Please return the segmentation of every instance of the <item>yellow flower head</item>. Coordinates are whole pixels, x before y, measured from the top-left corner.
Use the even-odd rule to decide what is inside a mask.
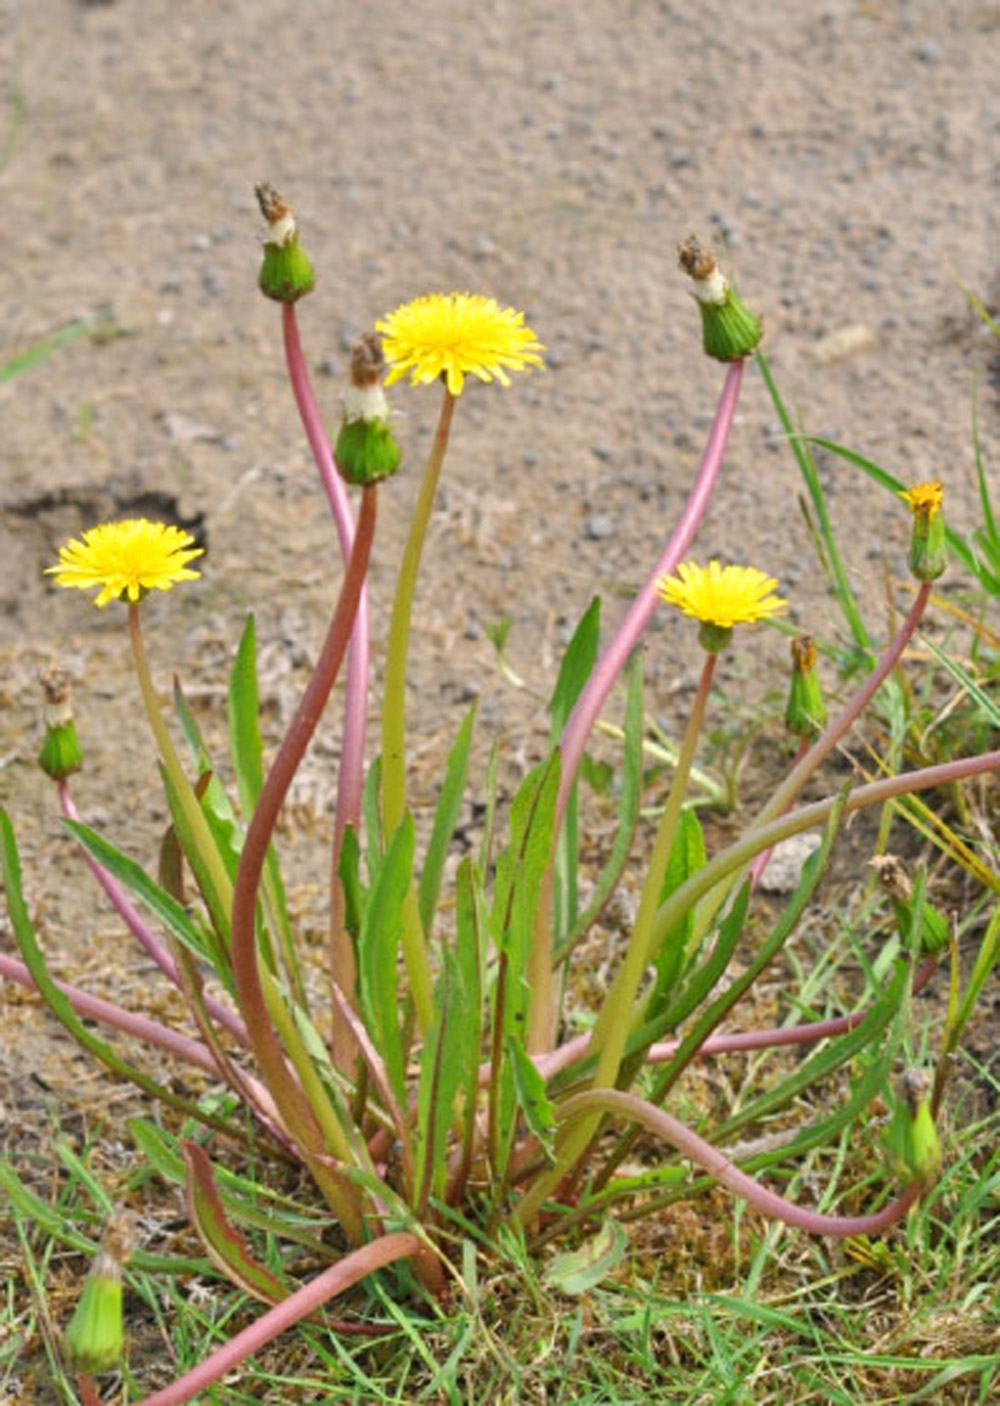
[[[130,602],[137,602],[148,589],[168,590],[178,581],[199,578],[200,572],[189,569],[186,564],[203,553],[190,534],[177,527],[141,519],[132,519],[100,525],[84,532],[81,541],[71,540],[61,548],[58,565],[46,568],[46,574],[54,575],[58,585],[86,590],[96,586],[102,588],[94,603],[100,608],[125,594]]]
[[[530,328],[524,325],[524,314],[509,308],[501,308],[495,300],[476,295],[453,293],[424,296],[397,308],[375,326],[382,335],[385,356],[392,368],[385,384],[389,385],[410,373],[412,384],[430,383],[444,375],[449,393],[455,397],[462,392],[465,375],[472,374],[486,383],[495,378],[503,385],[510,385],[507,370],[526,371],[544,364],[539,353],[545,349]]]
[[[693,562],[679,564],[676,577],[662,575],[656,583],[659,595],[665,602],[677,606],[684,614],[722,630],[729,630],[738,624],[755,622],[783,612],[788,602],[772,593],[779,582],[756,568],[736,566],[722,567],[717,560],[712,560],[706,569]]]
[[[941,483],[936,481],[929,481],[900,492],[900,496],[910,507],[915,517],[925,517],[928,524],[932,522],[942,507],[944,492]]]

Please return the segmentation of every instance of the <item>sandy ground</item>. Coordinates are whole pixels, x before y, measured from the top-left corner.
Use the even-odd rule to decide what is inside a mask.
[[[353,338],[396,303],[427,291],[481,291],[522,309],[549,350],[546,373],[463,396],[420,589],[414,652],[419,745],[435,757],[471,695],[483,698],[482,724],[505,731],[516,756],[537,752],[546,724],[538,706],[500,680],[484,630],[506,610],[514,618],[510,658],[531,685],[546,690],[567,627],[599,590],[612,622],[660,548],[692,480],[723,373],[701,356],[697,320],[674,250],[691,231],[724,247],[747,300],[765,316],[767,353],[788,399],[812,431],[841,439],[909,481],[941,476],[955,527],[975,525],[970,414],[973,380],[988,364],[990,344],[955,284],[956,275],[988,303],[997,296],[998,6],[985,0],[933,0],[767,4],[415,0],[121,0],[0,2],[1,362],[78,317],[96,328],[0,386],[0,798],[15,814],[43,937],[98,977],[114,921],[70,888],[69,842],[58,836],[51,793],[33,768],[39,738],[36,669],[57,656],[74,671],[88,768],[76,792],[89,817],[148,859],[163,821],[153,765],[131,690],[122,613],[58,591],[40,575],[66,536],[112,516],[151,514],[191,525],[208,547],[203,581],[147,606],[156,677],[185,676],[208,730],[221,737],[223,670],[248,608],[256,608],[273,726],[296,698],[336,585],[330,523],[284,378],[277,311],[254,288],[260,248],[253,182],[269,178],[292,199],[321,278],[300,316],[311,365],[333,419]],[[821,632],[837,627],[796,502],[801,483],[759,375],[749,371],[719,492],[698,547],[778,574],[802,622]],[[823,460],[824,479],[853,582],[881,630],[884,573],[901,569],[906,514],[835,459]],[[377,635],[439,396],[403,387],[394,396],[409,469],[384,496],[372,580]],[[652,703],[667,714],[691,684],[691,633],[680,620],[657,623],[646,656]],[[337,744],[333,715],[298,796],[321,813]],[[752,696],[773,687],[768,646],[729,666]],[[996,461],[996,361],[979,406],[987,463]],[[26,1061],[6,1054],[0,1068],[23,1092]]]

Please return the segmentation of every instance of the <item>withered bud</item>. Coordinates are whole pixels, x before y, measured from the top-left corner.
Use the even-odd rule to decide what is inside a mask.
[[[65,710],[71,705],[72,687],[70,672],[64,667],[53,663],[39,672],[39,682],[42,688],[47,710]]]
[[[292,215],[291,208],[273,185],[265,181],[255,185],[254,189],[262,215],[269,224],[274,224]]]
[[[909,1067],[901,1075],[897,1085],[899,1095],[905,1101],[911,1117],[915,1118],[920,1107],[926,1100],[930,1094],[932,1083],[931,1075],[925,1068]]]
[[[879,883],[890,897],[905,903],[912,899],[912,885],[901,858],[891,854],[873,857],[869,865],[875,870]]]
[[[350,362],[350,378],[352,386],[363,390],[375,385],[381,380],[386,368],[386,363],[381,341],[376,333],[367,333],[361,337],[352,350]]]
[[[801,635],[793,638],[790,647],[793,663],[797,671],[801,673],[806,673],[814,669],[816,665],[816,649],[813,637],[809,635]]]
[[[678,247],[678,256],[681,267],[691,278],[700,281],[710,278],[716,268],[716,261],[711,252],[703,247],[696,236],[692,235]]]

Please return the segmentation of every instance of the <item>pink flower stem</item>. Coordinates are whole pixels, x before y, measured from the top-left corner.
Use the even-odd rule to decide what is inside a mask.
[[[70,983],[53,978],[54,984],[69,1001],[77,1014],[86,1019],[95,1021],[161,1049],[216,1078],[223,1076],[215,1057],[209,1047],[150,1018],[131,1011],[86,992]],[[277,1132],[281,1125],[274,1103],[265,1087],[256,1079],[242,1071],[242,1077],[261,1117],[283,1142],[287,1142],[287,1136]],[[27,966],[18,959],[0,953],[0,976],[17,983],[28,990],[38,990]]]
[[[654,612],[658,598],[655,582],[662,574],[673,571],[688,549],[703,518],[715,486],[734,417],[745,363],[741,360],[730,364],[694,486],[683,513],[648,579],[631,604],[615,635],[599,659],[566,724],[561,737],[562,770],[556,824],[557,832],[588,737],[607,697]]]
[[[574,1095],[559,1110],[561,1122],[598,1113],[622,1115],[660,1137],[766,1216],[813,1235],[848,1236],[880,1234],[901,1218],[920,1196],[918,1184],[911,1184],[902,1195],[878,1212],[864,1216],[832,1216],[800,1207],[758,1184],[752,1177],[737,1169],[725,1155],[669,1114],[635,1095],[617,1090],[594,1090]]]
[[[348,1254],[227,1341],[206,1359],[168,1386],[143,1399],[137,1406],[177,1406],[191,1400],[285,1331],[370,1274],[398,1260],[417,1257],[423,1250],[422,1242],[412,1233],[403,1231],[388,1234]]]
[[[347,660],[344,725],[339,768],[331,863],[331,954],[332,976],[353,999],[356,976],[352,950],[343,931],[343,898],[339,875],[340,852],[346,827],[358,827],[363,784],[369,673],[369,613],[367,587],[362,587]],[[282,304],[284,342],[287,370],[299,413],[331,508],[344,561],[348,560],[356,531],[346,486],[338,473],[303,354],[294,304]]]
[[[868,1009],[843,1016],[791,1026],[761,1029],[709,1036],[695,1051],[692,1058],[703,1058],[775,1047],[806,1044],[848,1033],[868,1017]],[[534,1057],[535,1067],[547,1081],[587,1055],[591,1037],[589,1032],[572,1039],[551,1053]],[[682,1042],[674,1038],[650,1046],[646,1054],[646,1063],[663,1063],[673,1058]],[[926,986],[937,967],[937,957],[928,957],[915,974],[911,994],[916,995]],[[489,1067],[486,1063],[480,1069],[480,1081],[484,1083]]]
[[[114,877],[85,850],[84,858],[116,911],[150,958],[176,988],[183,992],[183,987],[174,958],[153,933]],[[207,995],[204,999],[205,1009],[220,1026],[224,1027],[240,1045],[247,1048],[248,1040],[245,1026],[238,1016],[214,998]],[[64,779],[59,784],[60,801],[64,816],[77,823],[83,823],[70,793],[68,781]]]

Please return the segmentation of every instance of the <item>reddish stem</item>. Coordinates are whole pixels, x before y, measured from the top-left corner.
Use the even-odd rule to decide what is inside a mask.
[[[717,480],[737,404],[744,366],[741,359],[730,365],[693,489],[683,512],[656,565],[630,606],[611,642],[597,662],[566,724],[561,737],[562,769],[556,823],[557,834],[568,797],[588,737],[607,697],[655,610],[658,599],[655,582],[662,574],[673,571],[691,544],[705,513]]]
[[[359,827],[364,770],[369,674],[369,613],[367,587],[362,586],[348,654],[344,709],[344,725],[339,760],[330,871],[330,974],[353,1003],[355,999],[356,969],[353,947],[344,927],[344,897],[339,868],[344,834],[348,826]],[[283,303],[282,312],[286,364],[295,400],[332,512],[344,561],[348,561],[355,535],[355,524],[347,490],[338,472],[302,350],[294,303]],[[333,1031],[334,1061],[343,1066],[350,1061],[353,1051],[338,1022]]]
[[[918,1184],[911,1184],[902,1195],[878,1212],[867,1216],[832,1216],[800,1207],[760,1185],[745,1173],[738,1170],[724,1154],[670,1115],[635,1095],[615,1090],[595,1090],[573,1096],[560,1109],[561,1121],[598,1112],[620,1114],[670,1143],[678,1152],[700,1166],[735,1194],[740,1196],[763,1214],[809,1234],[839,1236],[879,1234],[900,1219],[920,1196]]]
[[[761,1029],[709,1036],[695,1051],[692,1058],[711,1057],[723,1054],[808,1043],[847,1033],[861,1023],[869,1013],[866,1009],[845,1016],[793,1026]],[[548,1080],[585,1056],[591,1037],[589,1032],[569,1041],[552,1053],[535,1057],[534,1062],[542,1076]],[[681,1043],[678,1038],[651,1045],[646,1054],[647,1063],[666,1062],[675,1055]],[[916,995],[926,986],[937,967],[937,957],[928,957],[919,968],[913,980],[912,994]],[[480,1070],[480,1082],[485,1079],[489,1066],[484,1064]]]
[[[267,852],[283,800],[316,727],[346,652],[369,560],[376,519],[377,489],[372,485],[363,490],[359,523],[337,605],[312,677],[266,779],[243,844],[234,890],[231,934],[231,962],[240,1005],[254,1051],[267,1084],[293,1131],[316,1153],[322,1150],[322,1140],[316,1120],[300,1087],[287,1066],[285,1056],[267,1013],[257,962],[255,919],[257,896]]]
[[[348,824],[357,825],[360,813],[360,801],[363,779],[368,687],[369,621],[367,590],[363,587],[359,598],[348,658],[346,687],[344,732],[339,769],[334,848],[334,871],[335,875],[344,830]],[[349,559],[355,533],[355,526],[347,489],[336,468],[301,346],[294,304],[286,303],[282,305],[284,342],[288,374],[299,412],[332,512],[344,561]]]
[[[368,1275],[396,1261],[417,1256],[423,1251],[422,1242],[410,1232],[396,1232],[382,1237],[347,1255],[227,1341],[208,1358],[167,1387],[143,1399],[137,1406],[179,1406],[220,1379],[283,1332]]]

